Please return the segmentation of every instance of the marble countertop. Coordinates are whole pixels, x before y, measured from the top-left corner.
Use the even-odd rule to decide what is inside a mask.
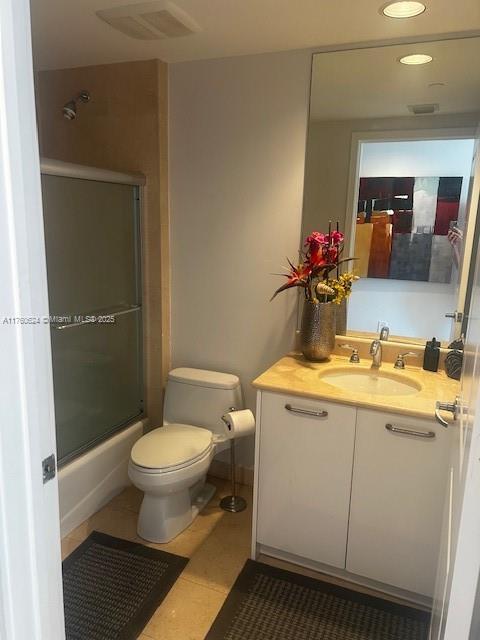
[[[340,368],[354,372],[371,370],[371,361],[363,361],[358,364],[349,363],[349,356],[332,355],[329,361],[316,363],[308,361],[301,354],[291,353],[278,361],[253,381],[253,386],[258,389],[324,400],[366,408],[380,410],[423,418],[434,418],[436,400],[453,402],[459,391],[459,382],[447,377],[445,371],[431,372],[425,371],[421,368],[407,364],[404,370],[394,369],[392,362],[384,361],[379,369],[372,370],[404,380],[420,388],[410,395],[379,395],[355,391],[355,387],[345,390],[323,381],[320,376]],[[445,419],[451,419],[450,414],[444,414]]]

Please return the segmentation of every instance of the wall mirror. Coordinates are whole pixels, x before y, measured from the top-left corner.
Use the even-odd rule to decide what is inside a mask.
[[[307,142],[302,237],[328,229],[329,220],[338,222],[345,235],[345,252],[356,257],[354,269],[359,276],[348,303],[348,334],[377,334],[383,325],[389,326],[391,335],[421,341],[435,335],[445,346],[462,332],[462,315],[468,311],[470,258],[477,244],[476,221],[478,201],[475,154],[480,118],[480,38],[458,39],[322,53],[313,55],[309,129]]]

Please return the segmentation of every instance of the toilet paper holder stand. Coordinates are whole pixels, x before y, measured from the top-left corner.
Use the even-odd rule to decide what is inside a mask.
[[[235,446],[235,439],[233,436],[230,440],[230,469],[231,491],[231,495],[225,496],[220,502],[220,506],[223,510],[234,513],[240,512],[246,509],[247,504],[245,499],[236,493],[236,469]],[[226,425],[228,430],[231,430],[231,427],[227,420],[222,415],[222,419]],[[229,412],[237,410],[234,407],[229,408]]]

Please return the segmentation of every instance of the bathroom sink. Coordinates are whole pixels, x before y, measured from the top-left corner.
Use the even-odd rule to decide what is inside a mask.
[[[373,369],[369,370],[357,370],[342,368],[337,369],[331,369],[327,372],[320,374],[320,379],[324,382],[346,391],[376,395],[401,396],[417,394],[421,389],[421,385],[415,381],[393,373],[388,373]]]

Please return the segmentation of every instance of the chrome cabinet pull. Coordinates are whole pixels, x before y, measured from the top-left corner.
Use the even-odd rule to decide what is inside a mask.
[[[285,405],[285,409],[291,412],[315,417],[324,418],[328,417],[328,411],[322,410],[319,411],[303,409],[302,408],[294,407],[289,403]]]
[[[402,427],[398,427],[388,422],[385,426],[386,429],[392,433],[395,433],[404,435],[408,435],[420,438],[431,439],[436,437],[435,432],[431,431],[422,431],[404,428]]]

